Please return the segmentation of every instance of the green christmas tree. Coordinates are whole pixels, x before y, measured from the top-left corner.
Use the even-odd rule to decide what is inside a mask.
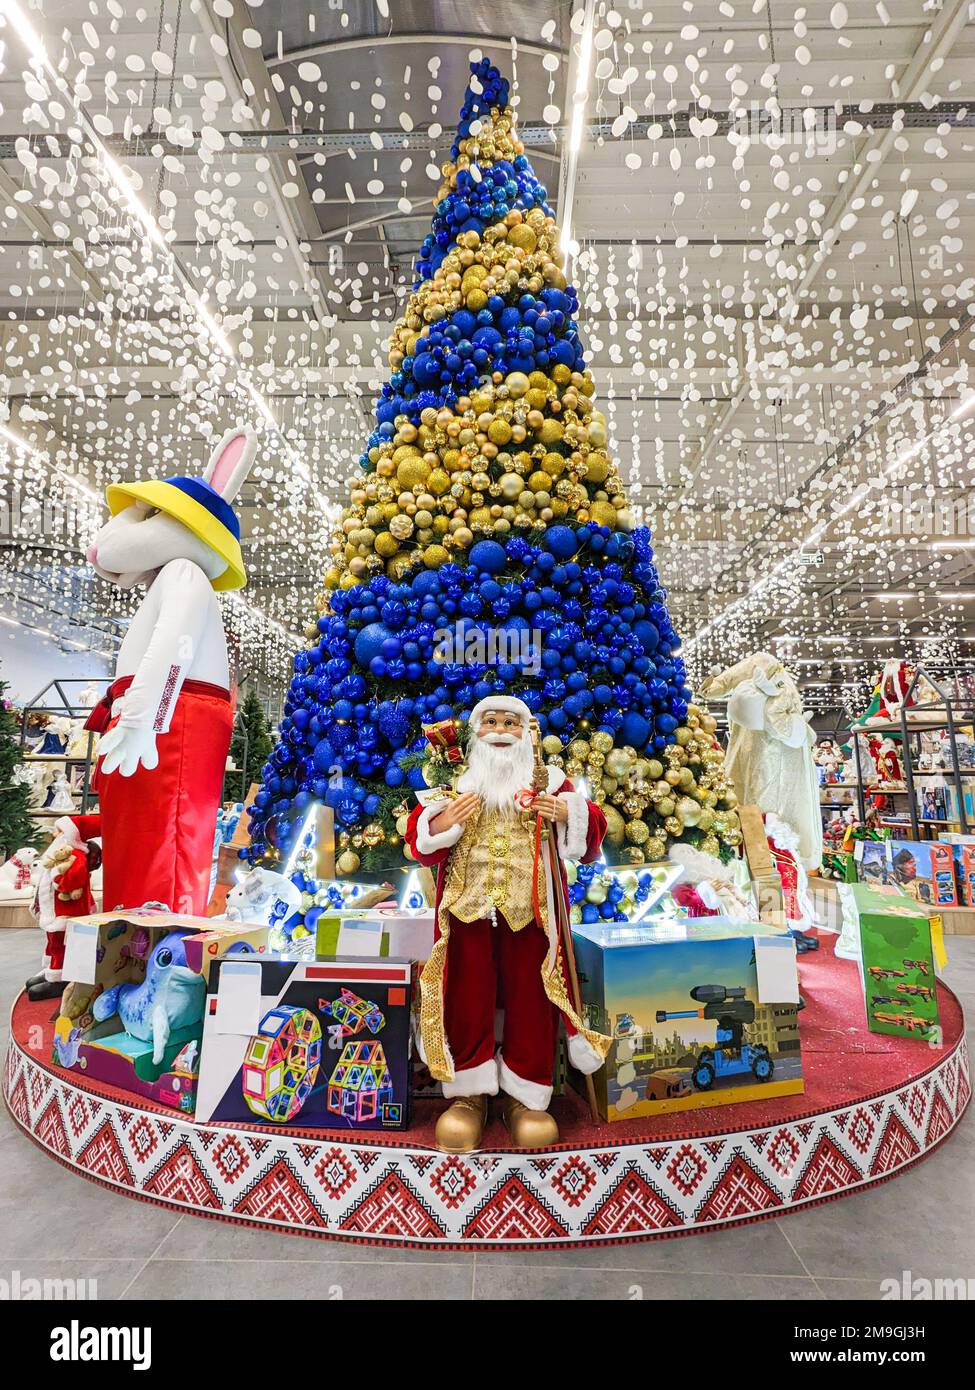
[[[273,746],[266,717],[260,699],[252,687],[246,695],[234,725],[230,749],[230,754],[236,770],[226,772],[223,800],[243,801],[250,783],[259,773],[270,754]]]
[[[37,846],[39,834],[30,812],[30,784],[26,777],[18,735],[18,721],[11,705],[4,696],[9,684],[0,679],[0,858],[7,858],[21,848]]]

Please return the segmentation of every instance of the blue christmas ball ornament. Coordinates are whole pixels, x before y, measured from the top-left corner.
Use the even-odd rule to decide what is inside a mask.
[[[363,667],[369,667],[373,659],[381,655],[383,643],[393,635],[383,623],[373,622],[362,628],[355,638],[354,651],[357,663]]]
[[[641,715],[635,711],[629,711],[624,716],[619,727],[619,736],[623,744],[631,746],[638,750],[644,747],[652,732],[649,722]]]
[[[506,568],[507,558],[504,547],[497,542],[486,540],[475,542],[470,551],[468,558],[471,566],[475,569],[490,575],[495,575],[502,572]]]
[[[549,553],[557,559],[566,560],[573,556],[579,547],[576,534],[570,527],[559,525],[547,528],[541,543]]]

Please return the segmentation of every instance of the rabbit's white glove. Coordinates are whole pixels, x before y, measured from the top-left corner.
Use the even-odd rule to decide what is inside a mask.
[[[151,728],[140,726],[125,726],[120,722],[102,736],[99,742],[100,772],[106,775],[118,770],[122,776],[132,776],[140,764],[148,770],[154,769],[158,764],[158,753],[156,745],[156,735]]]

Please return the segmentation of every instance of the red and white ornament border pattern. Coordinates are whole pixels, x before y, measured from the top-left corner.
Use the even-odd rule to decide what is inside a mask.
[[[81,1090],[10,1041],[3,1072],[3,1096],[16,1123],[62,1164],[118,1192],[181,1210],[263,1228],[391,1245],[450,1248],[549,1247],[598,1244],[683,1234],[777,1215],[884,1181],[932,1151],[956,1126],[972,1095],[965,1037],[929,1073],[881,1095],[799,1120],[728,1134],[604,1145],[534,1154],[489,1152],[457,1157],[398,1143],[370,1143],[367,1135],[340,1140],[204,1125]]]

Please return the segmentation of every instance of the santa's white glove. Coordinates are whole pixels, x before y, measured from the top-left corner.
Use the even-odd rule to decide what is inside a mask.
[[[102,736],[99,743],[100,769],[105,776],[117,770],[123,776],[132,776],[140,764],[148,770],[154,769],[158,764],[158,754],[156,746],[156,733],[150,728],[139,726],[125,726],[119,723]]]

